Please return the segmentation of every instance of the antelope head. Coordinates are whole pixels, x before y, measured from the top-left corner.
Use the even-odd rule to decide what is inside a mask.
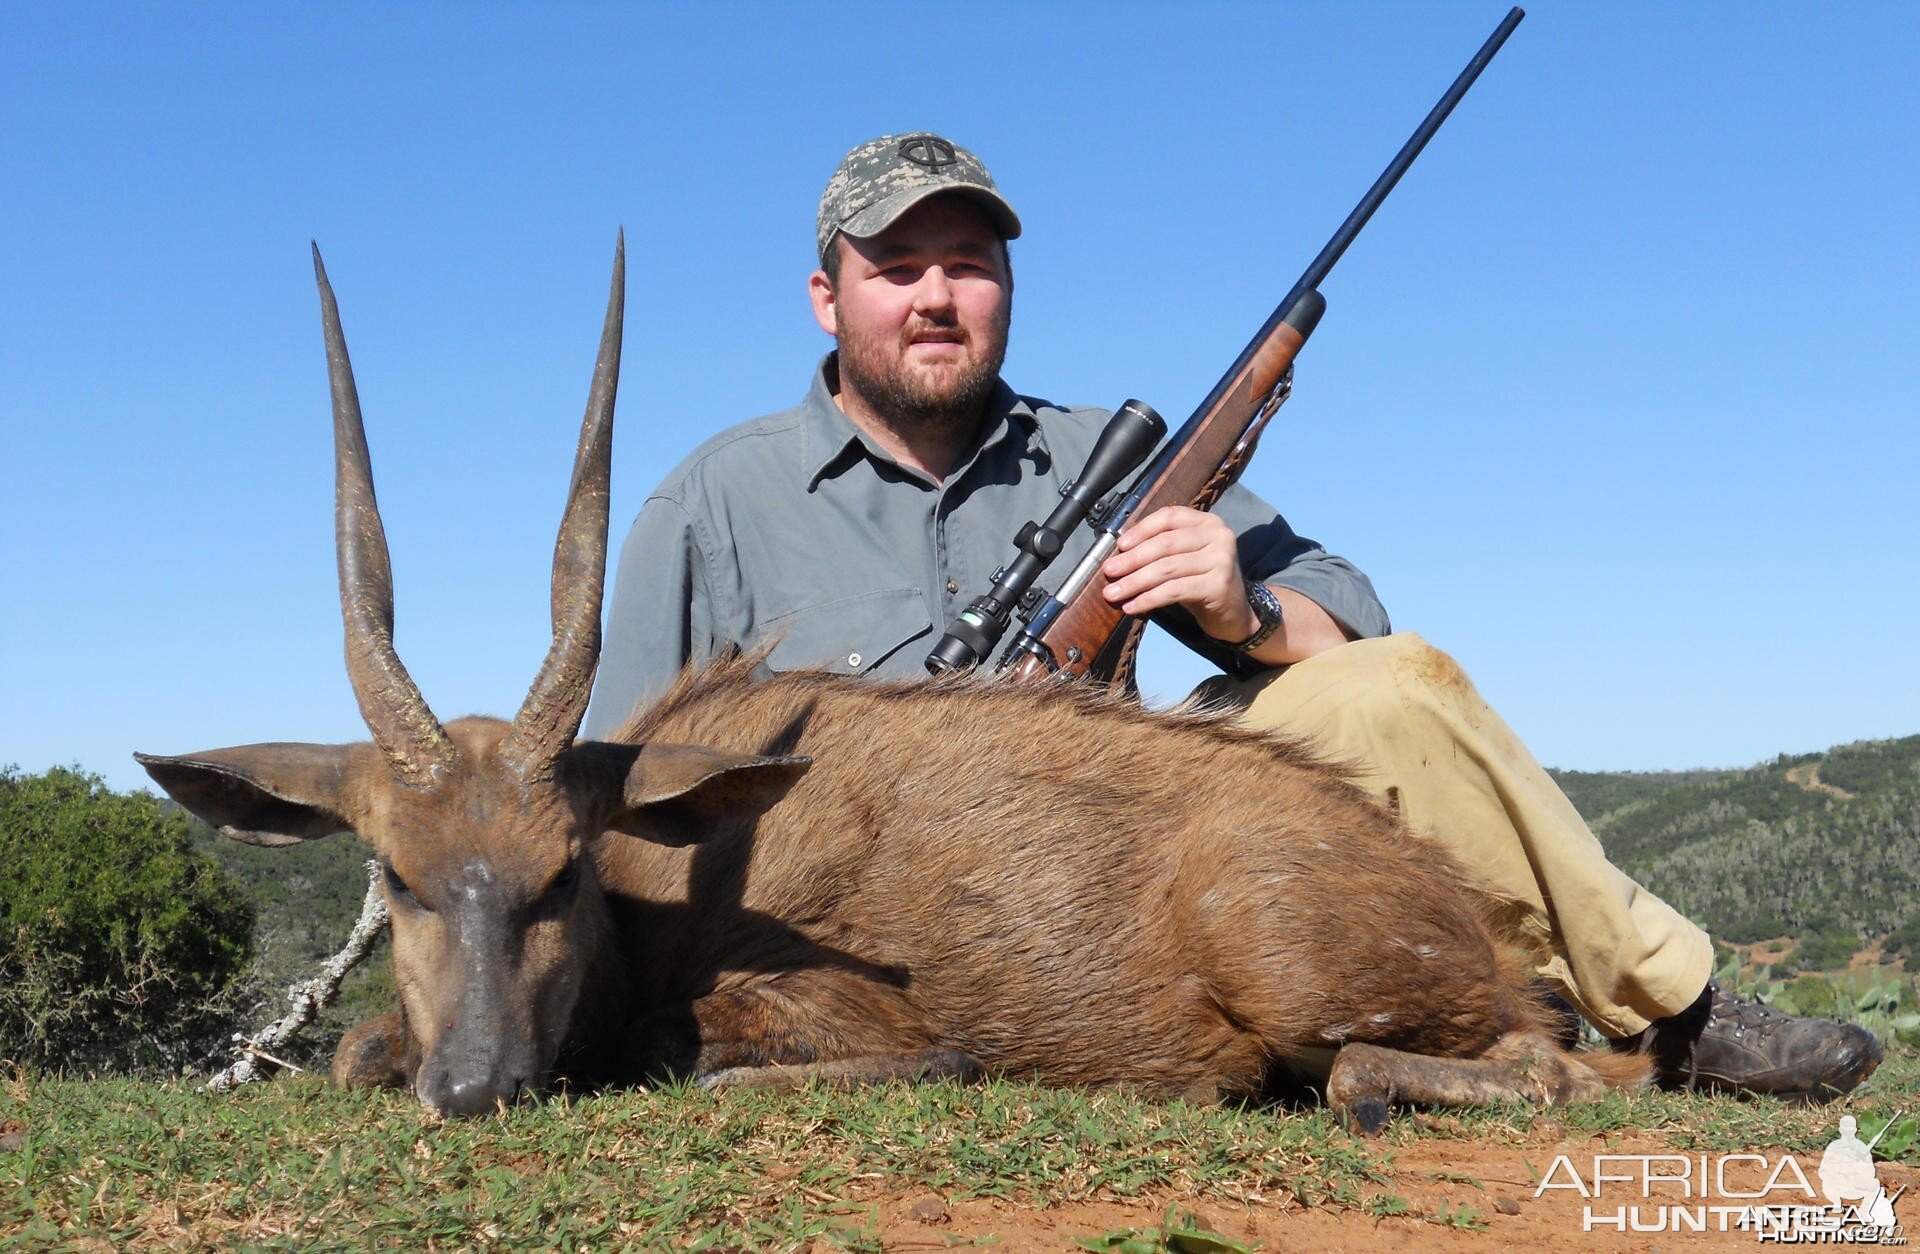
[[[351,829],[372,847],[383,870],[412,1089],[426,1106],[446,1114],[478,1114],[537,1092],[549,1076],[602,945],[608,912],[592,849],[610,831],[679,845],[756,816],[779,798],[806,767],[805,759],[756,757],[687,746],[576,742],[597,665],[608,524],[610,456],[624,301],[624,241],[616,251],[610,296],[552,571],[552,646],[515,719],[467,718],[441,724],[394,651],[391,571],[357,394],[333,292],[315,248],[334,420],[338,567],[348,674],[372,740],[349,745],[262,743],[180,756],[134,755],[166,792],[232,839],[279,847]]]

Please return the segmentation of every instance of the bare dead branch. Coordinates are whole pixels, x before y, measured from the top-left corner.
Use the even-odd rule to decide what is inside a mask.
[[[201,1091],[216,1093],[229,1091],[253,1080],[267,1078],[280,1069],[300,1070],[269,1052],[278,1050],[315,1019],[320,1011],[333,1003],[347,974],[372,951],[389,920],[378,863],[369,859],[366,865],[370,880],[358,919],[342,949],[326,962],[318,975],[289,989],[290,1012],[250,1037],[235,1033],[237,1060],[201,1086]]]

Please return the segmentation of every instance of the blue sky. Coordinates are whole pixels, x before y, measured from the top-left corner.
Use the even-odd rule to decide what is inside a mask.
[[[825,343],[804,308],[817,192],[844,149],[881,131],[935,128],[980,151],[1023,218],[1009,382],[1055,401],[1112,405],[1135,394],[1176,418],[1191,408],[1504,11],[1499,5],[1100,5],[1022,6],[4,6],[0,17],[0,432],[5,438],[5,610],[0,616],[0,764],[79,763],[123,787],[145,782],[127,756],[261,740],[362,737],[344,674],[333,569],[328,404],[307,240],[324,248],[353,350],[394,558],[401,653],[441,716],[514,710],[546,646],[545,584],[618,225],[632,249],[615,473],[616,534],[678,457],[721,426],[796,402]],[[1539,5],[1323,289],[1331,306],[1247,480],[1297,525],[1372,574],[1397,622],[1453,652],[1546,763],[1597,769],[1740,764],[1853,739],[1920,733],[1914,361],[1920,299],[1920,8],[1708,6]],[[1171,644],[1148,653],[1148,683],[1175,693],[1203,674]]]

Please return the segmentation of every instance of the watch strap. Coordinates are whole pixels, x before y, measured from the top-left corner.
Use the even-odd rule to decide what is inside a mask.
[[[1263,583],[1247,578],[1244,582],[1247,601],[1258,617],[1258,626],[1252,635],[1230,646],[1239,652],[1248,653],[1260,647],[1278,631],[1283,621],[1282,607],[1276,595]]]

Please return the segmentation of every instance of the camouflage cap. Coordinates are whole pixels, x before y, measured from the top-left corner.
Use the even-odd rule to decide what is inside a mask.
[[[974,153],[935,134],[918,132],[882,136],[859,145],[844,156],[825,187],[817,214],[817,244],[823,265],[836,231],[860,239],[879,234],[917,203],[939,193],[958,192],[980,204],[1004,239],[1016,239],[1021,233],[1020,220],[998,191],[985,166]]]

